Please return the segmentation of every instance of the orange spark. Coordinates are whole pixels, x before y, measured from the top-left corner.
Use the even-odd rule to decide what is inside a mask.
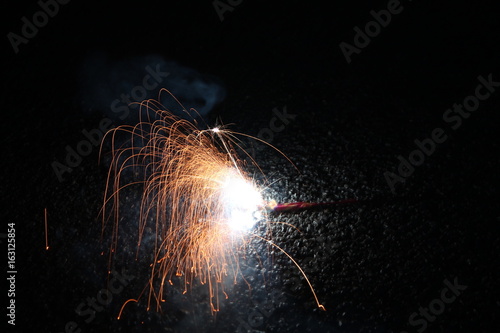
[[[150,100],[140,103],[141,111],[148,110],[148,119],[133,126],[119,126],[106,134],[111,137],[112,159],[102,208],[103,228],[111,215],[107,211],[108,204],[112,205],[111,214],[114,219],[110,260],[117,247],[120,193],[124,187],[137,184],[142,185],[142,199],[140,208],[138,249],[145,238],[144,232],[149,229],[154,231],[154,252],[150,266],[147,309],[153,304],[159,312],[163,300],[165,281],[172,286],[172,277],[181,278],[185,293],[194,280],[208,287],[212,314],[219,311],[219,295],[227,297],[223,281],[229,277],[235,281],[240,271],[238,261],[238,251],[247,244],[249,238],[257,235],[248,232],[258,221],[265,220],[266,206],[260,190],[251,178],[243,172],[243,163],[237,156],[236,151],[241,148],[234,132],[222,127],[205,130],[198,129],[195,123],[175,116],[156,101]],[[144,175],[144,179],[134,183],[122,184],[124,173],[130,170]],[[306,279],[320,308],[325,309],[319,302],[310,282],[296,261],[279,246],[271,244],[289,257]],[[130,146],[117,146],[117,133],[125,133],[131,136]]]
[[[44,208],[44,214],[45,236],[45,240],[46,250],[50,249],[49,248],[48,241],[48,227],[47,212],[47,208]]]

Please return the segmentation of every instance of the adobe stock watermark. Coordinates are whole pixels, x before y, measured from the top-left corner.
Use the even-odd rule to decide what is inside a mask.
[[[212,4],[221,22],[224,21],[225,16],[224,18],[225,13],[234,11],[235,7],[239,6],[243,1],[244,0],[213,0]]]
[[[112,277],[109,282],[108,288],[104,288],[98,291],[95,297],[88,297],[80,302],[75,309],[75,313],[80,316],[83,321],[88,324],[92,322],[96,318],[96,314],[103,311],[105,307],[110,305],[114,296],[120,294],[123,290],[135,277],[132,275],[128,275],[123,271],[120,273],[115,270],[112,270],[111,275]],[[68,321],[65,325],[64,330],[60,333],[81,333],[82,330],[76,321]]]
[[[385,9],[379,10],[380,11],[371,10],[370,14],[374,19],[366,23],[363,30],[356,25],[353,29],[355,33],[352,44],[345,42],[341,42],[339,46],[348,64],[352,63],[352,58],[353,54],[360,54],[362,50],[368,46],[373,38],[375,38],[381,33],[382,29],[387,27],[390,23],[394,15],[400,14],[404,9],[399,0],[389,0]]]
[[[276,134],[284,131],[287,125],[294,121],[297,115],[288,113],[286,105],[284,106],[281,111],[276,107],[272,110],[273,116],[269,121],[268,127],[261,128],[257,134],[257,138],[269,144],[273,142]],[[250,149],[246,150],[249,155],[248,158],[255,159],[257,153],[263,149],[264,145],[261,141],[260,144],[255,147],[253,145]]]
[[[396,156],[399,162],[397,173],[388,171],[384,171],[384,176],[387,183],[394,195],[396,193],[395,184],[403,182],[414,173],[416,167],[420,166],[425,162],[426,158],[431,156],[435,152],[437,144],[441,144],[448,139],[445,129],[438,127],[431,131],[430,135],[422,140],[415,139],[414,142],[417,148],[410,152],[406,158],[401,155]],[[481,102],[486,100],[495,92],[496,88],[500,87],[500,82],[493,81],[492,72],[486,78],[481,75],[477,77],[479,82],[474,90],[474,94],[465,97],[461,104],[455,102],[451,108],[445,110],[442,117],[443,121],[450,126],[451,130],[457,130],[462,124],[464,119],[468,119],[472,113],[476,111],[479,107]]]
[[[418,312],[413,312],[409,317],[409,324],[413,327],[415,327],[417,332],[421,333],[425,331],[430,323],[434,322],[440,314],[441,314],[445,311],[446,307],[455,301],[467,287],[466,285],[462,285],[458,283],[457,277],[455,277],[452,284],[447,278],[442,283],[446,286],[441,291],[439,297],[430,301],[427,307],[420,307]],[[407,331],[401,331],[401,333],[410,333]]]
[[[24,16],[21,18],[22,24],[20,35],[13,32],[8,32],[7,37],[16,55],[19,51],[19,46],[22,44],[28,44],[29,40],[34,38],[38,33],[39,30],[47,25],[50,19],[55,17],[59,13],[60,5],[67,5],[71,0],[39,0],[37,3],[41,10],[37,11],[31,16],[31,20]]]
[[[113,128],[113,121],[109,118],[103,118],[100,122],[98,127],[90,130],[84,129],[81,132],[85,138],[78,142],[75,148],[69,145],[65,146],[66,155],[63,163],[57,160],[53,161],[51,166],[60,183],[64,181],[63,177],[65,173],[70,173],[83,162],[83,157],[90,155],[95,147],[99,147],[106,132]],[[127,94],[121,94],[120,98],[113,100],[110,106],[111,111],[117,114],[120,120],[124,120],[130,115],[130,107],[134,105],[133,102],[139,102],[144,100],[150,91],[155,90],[163,80],[170,73],[161,71],[160,64],[157,64],[154,70],[149,64],[144,70],[148,73],[143,77],[142,84],[136,86]]]
[[[418,310],[412,313],[408,316],[408,322],[410,326],[415,328],[416,332],[421,333],[425,331],[430,323],[435,322],[440,315],[453,303],[457,300],[457,298],[469,287],[458,281],[458,276],[453,279],[443,279],[444,286],[441,290],[438,297],[432,300],[425,306],[420,306]],[[339,251],[338,246],[330,241],[324,236],[318,236],[314,239],[308,240],[306,246],[316,255],[301,259],[299,263],[302,267],[307,275],[311,276],[320,271],[321,263],[327,261],[339,256]],[[302,276],[295,270],[291,269],[285,271],[284,276],[286,281],[291,284],[286,288],[293,290],[307,287]],[[410,333],[412,332],[402,331],[399,333]],[[322,302],[321,295],[318,296]],[[328,310],[328,304],[325,305]]]

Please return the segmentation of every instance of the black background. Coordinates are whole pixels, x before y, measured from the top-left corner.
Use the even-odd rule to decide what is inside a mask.
[[[268,332],[416,332],[420,325],[410,325],[409,316],[439,297],[446,278],[468,287],[427,326],[426,332],[496,332],[500,313],[499,278],[498,146],[499,92],[494,93],[454,131],[442,119],[444,111],[473,93],[480,75],[500,82],[499,13],[493,10],[493,2],[459,2],[403,1],[403,10],[348,64],[338,45],[342,42],[353,43],[355,25],[361,28],[372,19],[369,11],[386,9],[387,1],[358,2],[242,2],[221,21],[211,1],[92,3],[74,0],[60,7],[59,13],[15,54],[8,40],[4,38],[2,81],[2,213],[4,224],[15,222],[17,251],[16,331],[62,332],[67,322],[76,321],[83,332],[158,332],[181,331],[231,332],[249,329]],[[269,125],[275,107],[297,116],[271,142],[296,164],[300,173],[273,152],[263,149],[256,159],[271,182],[269,192],[281,201],[325,201],[356,197],[364,201],[347,206],[272,218],[299,226],[302,235],[281,227],[275,230],[275,242],[290,252],[308,274],[328,312],[317,311],[310,291],[284,255],[264,262],[265,282],[261,268],[245,271],[253,277],[252,296],[240,280],[215,318],[206,313],[206,300],[194,290],[187,296],[172,295],[173,301],[164,303],[164,313],[146,312],[143,304],[129,306],[123,320],[115,320],[121,303],[140,294],[147,272],[135,271],[135,264],[116,263],[136,279],[88,324],[74,311],[78,304],[106,286],[106,242],[101,242],[99,213],[106,177],[106,166],[98,164],[97,149],[59,183],[50,163],[65,158],[65,145],[75,146],[82,138],[81,130],[96,128],[105,111],[85,112],[79,100],[79,70],[88,53],[102,50],[117,60],[155,54],[219,78],[225,84],[227,97],[208,115],[209,122],[234,123],[233,129],[253,135]],[[397,172],[399,154],[406,157],[416,148],[413,140],[427,138],[436,127],[442,127],[449,137],[392,193],[384,177],[385,171]],[[20,33],[23,16],[31,17],[40,7],[33,1],[17,7],[10,4],[2,11],[5,37],[10,32]],[[49,250],[45,251],[44,208],[48,208]],[[255,245],[255,251],[266,257],[265,246]],[[133,242],[124,250],[134,252]]]

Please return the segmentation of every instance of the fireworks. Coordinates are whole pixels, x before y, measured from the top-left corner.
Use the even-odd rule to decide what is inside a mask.
[[[318,300],[306,275],[291,256],[270,240],[269,230],[261,236],[251,232],[252,227],[258,222],[266,222],[266,203],[256,182],[244,172],[244,165],[237,155],[241,148],[236,133],[222,127],[200,130],[196,123],[175,116],[155,101],[149,100],[141,103],[141,111],[146,110],[147,119],[134,126],[121,126],[106,134],[111,137],[112,161],[108,176],[103,208],[104,223],[109,215],[107,206],[111,204],[113,219],[112,254],[117,246],[120,194],[123,188],[137,183],[123,183],[124,174],[131,170],[144,176],[139,182],[143,186],[140,213],[138,247],[142,244],[147,229],[154,231],[154,259],[151,265],[150,278],[146,290],[148,309],[154,304],[159,311],[165,294],[165,289],[172,281],[173,276],[181,278],[186,293],[195,279],[208,287],[211,309],[213,313],[219,310],[219,296],[226,295],[223,282],[226,278],[235,280],[240,272],[238,262],[238,251],[247,244],[250,238],[255,237],[264,240],[288,256],[301,272],[310,286],[319,308],[325,310]],[[130,145],[118,146],[116,137],[122,131],[131,137]]]

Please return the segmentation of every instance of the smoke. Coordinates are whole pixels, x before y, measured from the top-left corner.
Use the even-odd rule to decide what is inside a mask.
[[[160,102],[164,107],[180,117],[192,118],[185,113],[187,112],[196,118],[196,113],[188,111],[194,108],[199,115],[205,116],[219,103],[225,98],[225,90],[219,79],[210,75],[200,73],[194,69],[183,66],[173,61],[168,61],[158,55],[152,55],[140,56],[123,59],[115,59],[103,52],[99,52],[88,55],[83,62],[79,76],[80,92],[78,97],[82,110],[87,114],[100,112],[112,120],[117,125],[125,123],[132,124],[139,122],[139,107],[136,103],[149,99],[158,99],[161,88],[167,89],[174,97],[167,93],[163,92],[160,97]],[[175,98],[183,105],[185,110],[178,103]]]

